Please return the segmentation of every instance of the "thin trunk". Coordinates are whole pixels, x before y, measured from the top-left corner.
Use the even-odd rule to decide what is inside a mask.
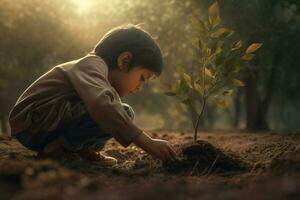
[[[194,140],[196,141],[197,140],[197,136],[199,124],[201,118],[203,114],[206,103],[206,99],[204,97],[202,107],[199,115],[197,119],[197,121],[194,132]]]
[[[246,79],[246,99],[247,129],[250,130],[265,130],[268,128],[265,119],[262,107],[263,107],[260,96],[258,90],[256,77],[252,74],[248,72]]]
[[[267,116],[269,109],[272,97],[272,95],[274,80],[275,74],[277,70],[276,69],[278,68],[274,67],[273,66],[269,80],[269,82],[267,86],[266,92],[266,96],[265,97],[262,101],[262,119],[264,124],[264,128],[266,129],[270,129],[269,128],[267,125]]]
[[[275,60],[274,61],[274,65],[271,70],[271,73],[269,79],[268,84],[266,88],[266,94],[262,102],[262,111],[263,119],[265,122],[266,125],[267,123],[267,116],[269,109],[272,98],[273,89],[274,87],[276,74],[278,70],[278,67],[280,59],[280,52],[278,49],[277,52],[275,56],[274,55]],[[265,127],[268,128],[268,126]]]
[[[238,90],[236,96],[234,98],[234,115],[233,126],[234,128],[238,128],[240,120],[241,106],[241,90]]]
[[[192,119],[192,127],[194,128],[196,126],[198,114],[197,113],[197,109],[196,111],[195,105],[189,105],[188,108],[190,114]]]

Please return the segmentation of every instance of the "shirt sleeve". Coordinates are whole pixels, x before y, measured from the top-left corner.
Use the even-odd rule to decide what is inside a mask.
[[[80,97],[86,105],[88,113],[90,114],[91,118],[95,120],[98,125],[103,129],[112,135],[122,146],[127,147],[142,131],[132,122],[130,118],[127,114],[122,105],[119,97],[115,90],[111,86],[107,78],[107,67],[105,63],[100,58],[98,59],[94,58],[94,60],[86,61],[81,61],[73,66],[67,70],[67,75],[72,83],[76,91]]]

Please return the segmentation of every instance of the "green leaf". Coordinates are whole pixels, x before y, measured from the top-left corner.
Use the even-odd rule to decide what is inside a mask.
[[[212,56],[215,56],[221,53],[222,51],[223,42],[221,41],[214,41],[216,42],[212,43],[212,49],[211,47],[212,52]]]
[[[226,90],[228,91],[224,91],[223,94],[224,96],[228,96],[232,95],[233,91],[234,90]]]
[[[208,10],[209,20],[209,22],[212,27],[216,27],[221,21],[219,11],[219,7],[218,2],[216,2],[210,6]]]
[[[211,50],[210,48],[206,48],[206,52],[208,56],[210,56],[212,51]]]
[[[248,48],[247,47],[246,54],[250,54],[253,53],[259,49],[262,45],[262,43],[255,43],[251,44]]]
[[[211,37],[214,38],[223,38],[231,36],[231,35],[235,32],[231,30],[226,28],[221,28],[217,30],[212,33],[211,32]]]
[[[240,40],[237,42],[236,43],[232,49],[231,48],[232,51],[240,49],[242,46],[242,40]]]
[[[215,77],[209,69],[205,67],[204,70],[205,70],[205,74],[209,77],[211,78],[215,78]]]
[[[246,61],[251,61],[253,59],[255,55],[253,54],[246,54],[241,58]]]
[[[244,85],[245,84],[241,81],[237,79],[233,79],[232,81],[234,85],[234,86],[239,87],[243,87]]]
[[[193,88],[192,83],[192,82],[191,78],[188,74],[184,73],[183,76],[184,79],[190,88]]]
[[[223,108],[227,108],[229,105],[229,103],[223,99],[222,98],[218,98],[216,102],[219,107]]]
[[[204,90],[202,86],[200,84],[196,83],[195,84],[195,90],[201,94],[203,94]]]
[[[214,53],[214,55],[217,55],[221,53],[222,51],[222,44],[223,43],[219,42],[217,43],[217,47]]]
[[[193,47],[197,48],[195,49],[200,49],[202,52],[202,49],[205,47],[204,42],[203,44],[199,38],[192,38],[194,39],[189,39],[189,40]]]
[[[197,17],[198,16],[193,15],[190,17],[190,21],[192,26],[201,38],[206,35],[206,31],[204,23]]]

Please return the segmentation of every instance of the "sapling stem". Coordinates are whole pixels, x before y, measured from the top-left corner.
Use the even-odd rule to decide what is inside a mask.
[[[194,132],[194,141],[198,140],[197,139],[197,136],[199,125],[200,120],[203,114],[205,106],[206,106],[206,97],[207,99],[206,92],[206,87],[205,80],[206,76],[205,74],[206,60],[207,59],[203,58],[203,62],[204,64],[202,68],[202,77],[203,83],[202,81],[203,91],[203,101],[200,113],[198,116]]]
[[[200,113],[198,116],[194,132],[194,141],[198,140],[197,139],[197,136],[199,124],[201,118],[203,114],[206,103],[206,98],[203,98],[203,102]]]

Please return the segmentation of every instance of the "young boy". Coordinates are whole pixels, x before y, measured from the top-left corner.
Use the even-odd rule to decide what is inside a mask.
[[[165,140],[155,139],[150,137],[133,123],[134,112],[130,106],[121,102],[119,98],[141,90],[145,81],[161,74],[163,66],[162,55],[160,49],[149,34],[139,27],[132,25],[128,25],[113,29],[102,38],[91,53],[82,58],[58,65],[41,76],[28,87],[19,98],[9,114],[9,120],[12,134],[27,148],[37,152],[42,156],[48,156],[59,150],[65,150],[77,152],[82,156],[91,160],[110,165],[116,164],[116,159],[103,155],[99,152],[107,140],[113,137],[125,148],[132,142],[151,155],[162,160],[168,160],[176,155],[171,144]]]

